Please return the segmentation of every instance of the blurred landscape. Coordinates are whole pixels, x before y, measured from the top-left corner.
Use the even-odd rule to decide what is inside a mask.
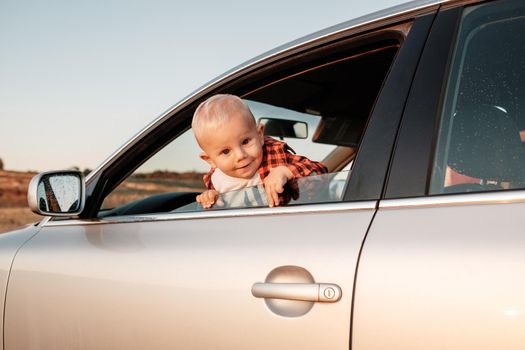
[[[102,205],[103,209],[113,208],[129,202],[157,194],[169,192],[201,192],[205,189],[202,178],[203,173],[191,172],[181,173],[166,171],[156,171],[149,173],[138,173],[131,176],[119,185],[104,201]]]
[[[0,170],[0,232],[4,232],[11,229],[35,222],[39,221],[42,217],[31,212],[27,205],[27,190],[30,179],[37,173],[33,172],[26,172],[8,171]]]
[[[159,193],[183,191],[201,191],[204,189],[202,179],[203,174],[195,172],[180,173],[165,171],[155,171],[150,173],[139,173],[131,176],[114,190],[106,199],[103,204],[103,208],[111,208]],[[0,170],[0,233],[26,225],[40,221],[43,217],[35,214],[27,207],[27,191],[30,180],[37,172],[22,172],[16,171]]]

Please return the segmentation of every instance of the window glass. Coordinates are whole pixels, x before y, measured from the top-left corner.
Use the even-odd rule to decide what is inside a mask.
[[[498,1],[465,9],[460,27],[447,86],[432,175],[430,190],[432,194],[474,192],[525,188],[525,40],[525,8],[522,1]]]
[[[337,202],[342,200],[345,186],[350,171],[343,171],[339,172],[299,178],[291,187],[290,193],[287,199],[286,205],[293,204],[323,203],[328,202]],[[221,194],[217,203],[212,209],[214,210],[253,207],[268,206],[268,202],[262,185],[259,185],[235,191],[227,192]],[[210,209],[204,209],[196,203],[191,203],[174,210],[174,212],[183,212],[209,210]]]

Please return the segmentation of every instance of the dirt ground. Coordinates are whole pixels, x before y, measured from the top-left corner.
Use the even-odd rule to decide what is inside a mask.
[[[0,207],[0,233],[1,233],[32,223],[39,221],[44,217],[32,213],[28,207],[24,207],[4,208]]]
[[[42,217],[32,213],[27,206],[27,190],[30,179],[37,173],[34,172],[0,171],[0,233],[41,220]]]

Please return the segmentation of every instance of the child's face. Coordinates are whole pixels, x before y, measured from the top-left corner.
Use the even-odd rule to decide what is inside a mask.
[[[238,178],[251,179],[258,170],[262,160],[264,138],[262,125],[256,126],[247,118],[242,115],[242,112],[235,112],[239,114],[232,114],[227,122],[212,131],[206,131],[199,141],[204,152],[200,156],[212,166],[218,168],[227,175]]]

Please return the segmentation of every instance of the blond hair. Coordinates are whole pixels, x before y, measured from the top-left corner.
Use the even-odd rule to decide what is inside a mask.
[[[205,131],[216,129],[219,126],[229,121],[232,115],[241,111],[242,116],[249,120],[255,127],[256,123],[254,117],[248,106],[244,103],[242,99],[237,96],[229,94],[217,94],[207,99],[198,106],[193,116],[192,123],[192,129],[199,145]]]

